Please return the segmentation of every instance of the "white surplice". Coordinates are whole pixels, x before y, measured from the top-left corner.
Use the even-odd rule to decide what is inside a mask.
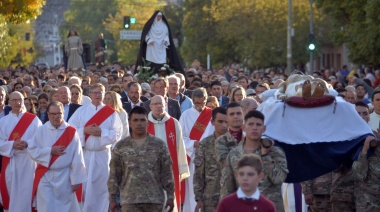
[[[37,188],[37,192],[35,197],[37,209],[39,212],[47,211],[64,212],[68,211],[73,212],[80,211],[80,207],[74,191],[73,193],[71,186],[86,182],[87,178],[80,139],[78,134],[76,132],[71,142],[65,150],[65,154],[59,156],[42,178]],[[61,136],[65,130],[69,125],[65,122],[56,129],[49,121],[36,131],[35,136],[28,147],[29,154],[33,160],[45,167],[49,167],[50,161],[52,157],[51,152],[52,147]]]
[[[109,204],[109,196],[107,184],[109,173],[109,164],[111,155],[110,148],[113,143],[121,139],[123,127],[118,114],[115,112],[111,115],[99,126],[101,129],[101,137],[93,136],[89,136],[85,143],[84,125],[101,109],[106,105],[102,104],[97,107],[91,103],[78,108],[70,119],[68,123],[76,128],[80,138],[82,145],[84,148],[84,157],[87,174],[88,175],[87,182],[83,184],[84,200],[83,211],[87,212],[97,211],[101,212],[103,211],[108,212]]]
[[[186,150],[186,154],[192,159],[189,165],[190,177],[185,180],[186,184],[186,192],[185,199],[183,207],[183,211],[194,211],[196,206],[194,190],[193,185],[193,180],[195,169],[194,161],[195,157],[195,153],[194,144],[195,140],[191,140],[189,137],[192,129],[201,112],[198,111],[193,107],[183,112],[182,112],[179,122],[182,128],[183,139],[184,139]],[[206,137],[213,134],[215,129],[211,122],[211,118],[200,140],[201,141]]]
[[[6,169],[6,184],[8,189],[10,201],[9,204],[9,211],[31,211],[32,207],[32,190],[36,163],[32,160],[30,158],[26,149],[22,150],[17,150],[13,148],[14,141],[8,141],[9,136],[25,112],[20,113],[18,116],[11,112],[0,120],[0,154],[3,156],[10,157],[10,161]],[[38,117],[36,116],[23,135],[20,140],[26,141],[29,144],[35,133],[42,124]]]
[[[190,176],[190,174],[187,162],[186,152],[184,142],[182,135],[182,130],[180,125],[178,121],[174,118],[176,134],[177,157],[178,161],[178,167],[180,176],[180,180],[184,180]],[[166,113],[164,117],[159,121],[153,118],[152,113],[151,111],[148,115],[148,120],[154,124],[155,136],[160,138],[165,141],[166,145],[168,143],[167,138],[166,131],[165,122],[169,120],[170,116]],[[176,200],[175,202],[174,200],[175,206],[172,212],[177,212]]]

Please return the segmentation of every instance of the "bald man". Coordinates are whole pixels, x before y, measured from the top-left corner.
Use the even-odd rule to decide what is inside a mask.
[[[2,203],[4,210],[13,211],[31,211],[32,201],[32,190],[36,163],[29,158],[26,148],[33,137],[36,131],[42,124],[38,117],[36,115],[26,112],[24,105],[24,96],[18,91],[11,93],[9,99],[9,103],[12,109],[12,111],[6,116],[0,120],[0,153],[2,156],[2,163],[0,181],[0,190]]]
[[[259,104],[255,99],[251,98],[246,98],[241,101],[241,105],[243,110],[243,114],[244,116],[249,112],[257,109],[257,108]]]
[[[190,173],[188,167],[185,147],[184,142],[182,135],[182,129],[178,121],[167,113],[165,109],[166,106],[164,97],[160,95],[155,95],[150,101],[150,108],[151,110],[148,115],[148,133],[160,138],[165,142],[169,150],[170,155],[173,162],[172,167],[173,172],[174,176],[175,188],[175,206],[173,211],[180,211],[181,202],[180,183],[183,180],[189,177]]]

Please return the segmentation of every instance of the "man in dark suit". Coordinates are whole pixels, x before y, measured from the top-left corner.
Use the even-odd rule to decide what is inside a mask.
[[[62,103],[64,106],[64,120],[67,122],[73,114],[78,108],[82,106],[82,105],[77,104],[73,103],[70,102],[71,98],[71,94],[69,88],[65,86],[63,86],[58,89],[58,101]],[[43,124],[44,123],[48,121],[47,114],[45,117],[45,120],[42,120]]]
[[[167,79],[162,77],[159,77],[154,83],[154,88],[156,95],[160,95],[163,96],[167,105],[167,111],[169,115],[179,120],[180,116],[181,116],[180,105],[178,101],[167,97],[168,88],[169,84]],[[144,103],[144,107],[149,113],[150,111],[150,100],[145,102]]]
[[[123,102],[123,106],[124,110],[128,113],[129,116],[131,110],[136,106],[143,106],[142,96],[142,90],[141,85],[137,82],[130,82],[128,85],[128,97],[127,95],[128,100]]]
[[[218,80],[214,80],[216,81],[211,82],[211,94],[217,98],[220,106],[226,108],[230,100],[230,98],[226,96],[222,96],[222,91],[221,82],[218,81]]]
[[[123,92],[122,90],[120,94],[122,98],[122,99],[126,97],[127,99],[128,97],[128,84],[133,81],[133,75],[128,73],[126,73],[122,78],[122,82]]]
[[[13,109],[10,106],[6,105],[5,106],[6,96],[6,92],[0,85],[0,119],[5,116],[9,114],[9,112]]]
[[[130,98],[128,94],[130,86],[134,83],[137,83],[133,81],[133,76],[130,74],[125,74],[122,79],[123,92],[122,90],[120,94],[121,96],[121,101],[123,104],[127,102],[130,102]],[[150,100],[147,97],[140,95],[140,100],[143,102]]]

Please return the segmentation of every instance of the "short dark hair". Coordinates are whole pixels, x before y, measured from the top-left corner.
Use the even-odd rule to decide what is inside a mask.
[[[245,79],[248,84],[248,78],[245,76],[241,76],[239,77],[238,77],[237,81],[238,79],[238,81],[242,79]]]
[[[64,75],[60,74],[56,77],[59,79],[62,79],[64,82],[66,80],[66,76]]]
[[[144,114],[147,118],[148,113],[146,109],[143,107],[139,106],[135,106],[131,111],[129,117],[130,120],[133,114]]]
[[[43,92],[39,94],[38,97],[37,101],[41,99],[47,99],[45,100],[49,101],[49,95],[47,93]]]
[[[371,98],[372,100],[373,101],[374,101],[374,97],[376,94],[380,94],[380,90],[376,90],[378,91],[374,91]]]
[[[259,175],[263,170],[263,166],[262,162],[261,157],[255,154],[246,154],[238,161],[237,166],[239,170],[241,168],[247,166],[254,168],[257,172]]]
[[[124,77],[132,77],[133,79],[133,75],[129,73],[127,73],[123,75],[122,81],[124,81]]]
[[[232,102],[228,104],[226,108],[226,110],[227,112],[229,108],[242,107],[240,103],[234,102]]]
[[[226,115],[226,109],[223,107],[217,107],[213,109],[212,112],[212,120],[216,121],[215,120],[218,113]]]
[[[366,103],[362,101],[357,101],[359,102],[355,102],[355,106],[367,107],[365,108],[369,109],[369,107]]]
[[[217,80],[213,80],[215,81],[212,81],[210,86],[211,88],[215,85],[222,86],[221,82]]]
[[[111,74],[107,76],[107,78],[110,77],[114,78],[112,79],[116,81],[118,79],[117,75],[113,74]]]
[[[251,111],[246,114],[244,118],[245,123],[248,119],[254,117],[252,118],[257,118],[262,120],[263,122],[265,121],[265,117],[264,114],[259,111],[255,110],[253,111]]]
[[[341,92],[345,92],[348,91],[344,88],[338,88],[335,90],[339,93]]]
[[[367,91],[364,85],[362,84],[357,84],[355,87],[355,89],[358,89],[358,87],[363,87],[365,89],[366,93]]]
[[[64,112],[64,107],[62,103],[58,101],[54,101],[48,104],[50,105],[47,106],[47,110],[46,110],[49,114],[50,112],[50,107],[53,106],[57,106],[62,109],[62,112]]]

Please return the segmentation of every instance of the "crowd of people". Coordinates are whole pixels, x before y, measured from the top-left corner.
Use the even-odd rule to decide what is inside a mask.
[[[262,136],[265,132],[265,115],[260,111],[271,90],[277,89],[288,77],[282,70],[273,69],[248,71],[235,64],[218,69],[206,69],[196,63],[182,73],[152,78],[144,83],[134,73],[135,67],[116,63],[101,67],[94,65],[75,70],[56,67],[51,69],[36,67],[9,67],[0,71],[0,152],[2,159],[0,182],[1,203],[6,211],[31,211],[33,206],[39,211],[116,211],[120,206],[122,211],[171,211],[196,212],[245,210],[252,207],[254,211],[299,211],[288,202],[302,197],[285,197],[282,186],[289,172],[285,152],[273,142],[263,142]],[[336,98],[341,98],[353,105],[358,113],[372,129],[373,135],[366,137],[359,157],[352,166],[339,169],[314,179],[301,183],[305,202],[311,211],[380,211],[380,149],[377,145],[376,138],[379,131],[380,111],[380,72],[366,68],[362,71],[349,71],[345,65],[342,70],[335,73],[325,70],[312,73],[313,77],[323,79],[329,88],[336,91]]]

